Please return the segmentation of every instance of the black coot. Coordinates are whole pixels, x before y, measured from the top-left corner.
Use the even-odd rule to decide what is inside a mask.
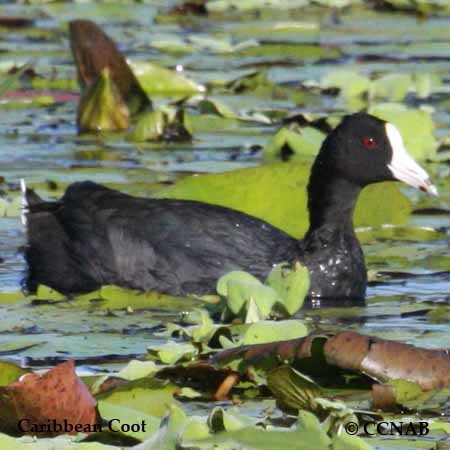
[[[155,290],[176,295],[214,293],[218,277],[232,270],[245,270],[263,280],[276,263],[300,261],[309,267],[312,281],[310,297],[324,299],[362,299],[365,295],[367,279],[363,253],[353,230],[352,215],[358,195],[364,186],[386,180],[399,180],[432,194],[437,193],[426,172],[407,154],[398,130],[392,125],[367,114],[360,113],[347,116],[326,139],[313,165],[308,187],[310,226],[303,240],[296,240],[282,231],[261,220],[231,209],[193,201],[136,198],[90,182],[73,183],[58,202],[44,202],[29,189],[26,193],[27,208],[26,215],[28,242],[26,257],[29,267],[27,285],[32,292],[40,282],[66,294],[92,291],[102,285],[111,284],[142,290]]]

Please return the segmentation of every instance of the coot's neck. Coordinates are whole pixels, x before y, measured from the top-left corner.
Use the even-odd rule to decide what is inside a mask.
[[[353,235],[353,214],[357,199],[361,190],[360,186],[332,172],[329,168],[322,164],[320,159],[314,163],[308,187],[308,205],[310,225],[307,236],[319,229],[325,228],[331,232],[335,231]]]

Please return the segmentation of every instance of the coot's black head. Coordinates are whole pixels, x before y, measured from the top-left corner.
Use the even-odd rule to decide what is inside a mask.
[[[381,181],[398,180],[429,193],[437,195],[437,190],[431,183],[428,175],[413,159],[406,150],[401,136],[397,128],[392,124],[365,113],[357,113],[345,117],[339,126],[326,138],[315,163],[316,169],[326,176],[343,178],[361,187]]]

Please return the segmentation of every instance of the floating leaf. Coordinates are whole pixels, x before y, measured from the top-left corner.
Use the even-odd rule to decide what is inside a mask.
[[[245,333],[242,344],[245,345],[273,342],[298,338],[308,335],[308,329],[302,320],[285,320],[280,322],[268,321],[259,321],[249,326]]]
[[[235,79],[227,83],[226,87],[233,92],[238,94],[242,94],[247,92],[251,92],[255,94],[267,94],[272,92],[277,88],[274,82],[268,79],[267,74],[264,72],[256,71],[258,72],[252,72]]]
[[[442,80],[440,76],[434,73],[428,73],[418,72],[413,75],[413,80],[417,97],[422,99],[427,98],[432,94],[437,91],[442,85]]]
[[[117,376],[126,379],[130,381],[142,378],[153,375],[158,369],[156,365],[153,361],[147,361],[131,360],[125,367],[118,372]]]
[[[237,115],[225,104],[214,100],[206,99],[199,102],[198,106],[201,114],[212,114],[220,116],[226,118],[236,119]]]
[[[346,70],[337,70],[328,74],[321,79],[320,86],[324,89],[337,88],[345,98],[359,97],[366,93],[369,89],[371,83],[369,78],[358,73],[358,72]]]
[[[25,430],[20,428],[18,423],[24,423],[22,428],[27,428],[35,424],[48,424],[52,419],[57,424],[61,425],[60,429],[50,430],[42,435],[72,434],[83,431],[88,433],[94,431],[95,426],[98,422],[95,406],[96,402],[85,386],[76,375],[73,361],[68,361],[59,365],[42,375],[30,373],[19,380],[5,387],[0,388],[0,428],[18,435],[27,430],[34,435],[36,430],[31,429]],[[65,430],[65,422],[74,427],[70,430]],[[80,425],[80,429],[76,430],[75,425]],[[26,423],[22,422],[26,418]]]
[[[139,119],[134,129],[127,138],[131,141],[137,142],[150,141],[160,141],[179,142],[190,141],[192,137],[192,131],[183,111],[179,110],[177,111],[168,109],[164,111],[158,110],[142,114]]]
[[[250,274],[246,272],[240,271],[232,271],[223,276],[218,280],[217,285],[217,293],[225,298],[229,293],[229,282],[232,281],[249,285],[256,285],[258,286],[262,284],[257,278]]]
[[[384,103],[370,107],[368,112],[384,120],[391,122],[397,126],[404,140],[406,147],[413,157],[417,159],[426,159],[435,155],[438,144],[434,136],[434,124],[430,113],[421,109],[415,109],[409,108],[402,104],[392,103]]]
[[[129,307],[136,308],[152,308],[166,310],[184,310],[205,305],[201,300],[190,298],[185,298],[166,295],[155,292],[150,292],[144,293],[137,291],[114,286],[103,286],[100,290],[100,298],[105,301],[99,304],[100,307],[107,308],[125,308]]]
[[[290,315],[292,315],[299,311],[309,291],[310,283],[310,278],[308,269],[297,262],[294,266],[293,270],[283,264],[277,265],[269,274],[266,282],[269,286],[273,287],[278,294],[280,300],[279,301]]]
[[[135,411],[141,412],[150,416],[162,418],[168,412],[171,405],[175,403],[173,395],[179,391],[179,388],[171,384],[150,378],[145,378],[137,380],[131,381],[116,388],[110,391],[97,395],[97,399],[99,403],[103,401],[111,404],[124,406]]]
[[[229,11],[230,10],[241,12],[256,9],[267,8],[286,9],[296,9],[305,6],[310,2],[307,0],[243,0],[215,0],[207,2],[206,7],[208,11],[216,13]]]
[[[303,416],[308,416],[299,423],[298,427],[292,430],[269,429],[265,429],[258,427],[247,427],[236,430],[220,432],[206,439],[199,440],[195,440],[185,443],[191,447],[203,448],[201,450],[211,450],[221,448],[228,449],[269,450],[277,449],[290,450],[299,450],[299,442],[302,450],[329,450],[331,441],[315,416],[309,413],[303,412]]]
[[[6,386],[12,383],[20,378],[24,374],[28,373],[28,370],[23,369],[10,362],[4,361],[0,361],[0,386]]]
[[[31,65],[28,63],[15,70],[10,72],[8,75],[1,77],[3,78],[0,83],[0,97],[4,95],[8,91],[14,89],[19,82],[20,78],[26,71],[30,69]]]
[[[321,408],[315,400],[322,395],[322,389],[313,380],[288,366],[281,366],[270,371],[267,376],[267,385],[276,398],[278,403],[282,409],[293,410],[306,410],[317,414],[321,412]]]
[[[369,93],[370,97],[376,97],[386,99],[392,101],[399,101],[403,100],[408,92],[413,86],[412,77],[410,74],[400,73],[390,73],[373,81],[370,86]]]
[[[182,359],[190,360],[197,352],[196,348],[192,344],[188,343],[169,342],[170,341],[163,345],[152,347],[149,351],[150,355],[155,355],[162,363],[171,365],[176,363]]]
[[[273,306],[276,302],[278,298],[276,291],[270,287],[265,286],[261,283],[257,284],[249,284],[234,280],[228,280],[228,286],[227,305],[233,314],[237,315],[241,313],[243,308],[248,311],[248,306],[253,303],[258,309],[259,313],[259,317],[266,318],[270,315]]]
[[[161,140],[164,134],[166,125],[166,117],[162,111],[151,111],[153,112],[144,113],[139,119],[132,133],[128,136],[129,140],[136,142],[151,141],[156,141]]]
[[[284,161],[299,160],[316,155],[321,147],[322,143],[326,136],[323,133],[312,127],[307,127],[293,130],[283,127],[269,140],[263,150],[264,158],[269,161],[280,159]]]
[[[250,426],[255,425],[258,419],[256,419],[239,414],[233,413],[233,411],[229,409],[225,410],[226,409],[219,407],[215,407],[209,415],[208,420],[209,427],[213,433],[217,433],[223,431],[234,431]]]
[[[341,56],[340,50],[336,48],[317,45],[301,44],[285,44],[281,45],[277,44],[265,43],[262,45],[248,47],[250,48],[245,48],[237,53],[242,57],[278,58],[282,55],[285,58],[295,60],[314,60],[324,58],[337,58]]]
[[[161,420],[160,417],[156,417],[128,407],[126,405],[111,403],[102,399],[98,404],[98,409],[101,416],[104,421],[111,423],[110,428],[116,432],[121,432],[141,440],[147,439],[155,434],[159,428]],[[131,426],[133,424],[139,424],[134,432]],[[121,428],[124,424],[125,426],[123,430]]]
[[[154,63],[146,62],[136,62],[129,63],[139,80],[145,92],[149,95],[155,96],[162,95],[170,95],[175,96],[184,95],[192,95],[205,92],[205,87],[187,78],[181,73],[162,67]]]

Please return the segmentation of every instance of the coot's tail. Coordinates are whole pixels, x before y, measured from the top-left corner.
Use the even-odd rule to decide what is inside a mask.
[[[43,200],[32,190],[26,187],[25,183],[22,179],[21,183],[22,197],[22,211],[21,218],[26,230],[27,243],[24,255],[28,267],[26,277],[23,283],[26,290],[31,293],[35,292],[39,284],[50,286],[63,293],[70,291],[71,283],[75,273],[71,267],[72,261],[69,242],[66,232],[58,219],[58,211],[61,206],[60,202],[48,202]]]

